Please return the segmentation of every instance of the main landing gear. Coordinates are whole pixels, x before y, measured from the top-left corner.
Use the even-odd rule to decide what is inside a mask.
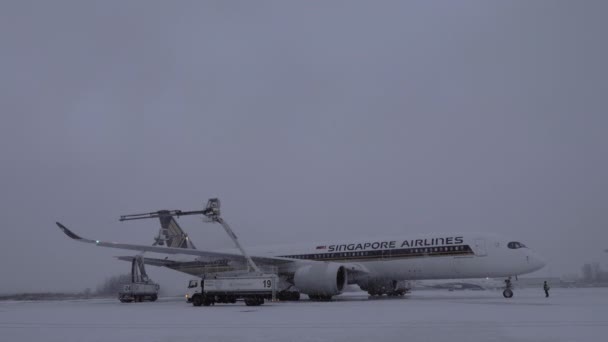
[[[370,297],[387,295],[389,297],[393,297],[404,296],[410,287],[408,283],[403,281],[391,280],[372,280],[365,283],[359,285],[363,291],[367,291]]]
[[[331,295],[308,295],[309,299],[312,301],[316,301],[327,302],[331,301],[332,297]]]
[[[387,295],[389,297],[405,296],[406,290],[404,289],[397,289],[399,290],[388,291],[384,291],[372,290],[368,291],[368,293],[370,297]]]
[[[277,299],[281,301],[296,301],[300,300],[300,293],[296,291],[281,291],[277,293]]]

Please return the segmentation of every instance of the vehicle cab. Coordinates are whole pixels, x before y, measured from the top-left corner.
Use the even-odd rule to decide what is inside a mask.
[[[193,298],[195,294],[201,294],[202,292],[203,279],[191,279],[188,284],[186,291],[185,297],[187,302],[191,304]]]

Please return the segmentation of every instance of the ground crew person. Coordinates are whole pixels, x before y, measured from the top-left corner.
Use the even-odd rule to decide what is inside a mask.
[[[548,284],[547,285],[547,281],[544,281],[544,283],[543,287],[546,297],[549,297],[549,290],[550,288]]]

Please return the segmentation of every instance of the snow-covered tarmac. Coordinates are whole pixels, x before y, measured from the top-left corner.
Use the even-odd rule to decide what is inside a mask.
[[[154,303],[139,303],[123,304],[115,300],[52,301],[44,302],[0,302],[0,342],[33,341],[130,341],[352,341],[604,341],[608,335],[608,288],[591,289],[552,289],[550,298],[545,298],[541,289],[516,290],[514,298],[507,300],[497,291],[417,291],[403,298],[368,299],[364,293],[351,293],[340,296],[333,302],[311,302],[305,299],[299,302],[269,303],[259,307],[247,307],[243,303],[196,308],[176,298],[162,299]]]

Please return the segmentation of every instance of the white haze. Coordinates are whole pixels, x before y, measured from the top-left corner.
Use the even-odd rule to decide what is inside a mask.
[[[197,209],[213,196],[221,197],[225,215],[246,245],[332,240],[361,236],[403,235],[431,232],[485,231],[515,237],[551,260],[541,275],[578,273],[583,262],[608,262],[608,215],[608,144],[607,3],[603,1],[105,1],[15,1],[0,2],[0,166],[0,201],[3,242],[0,251],[0,292],[80,290],[98,285],[106,276],[127,272],[129,265],[111,257],[133,253],[102,249],[68,240],[53,223],[58,220],[87,238],[151,244],[158,222],[118,223],[118,215],[164,209]],[[180,221],[199,248],[231,247],[219,227],[204,227],[195,218]],[[150,267],[153,279],[181,284],[183,275]]]

